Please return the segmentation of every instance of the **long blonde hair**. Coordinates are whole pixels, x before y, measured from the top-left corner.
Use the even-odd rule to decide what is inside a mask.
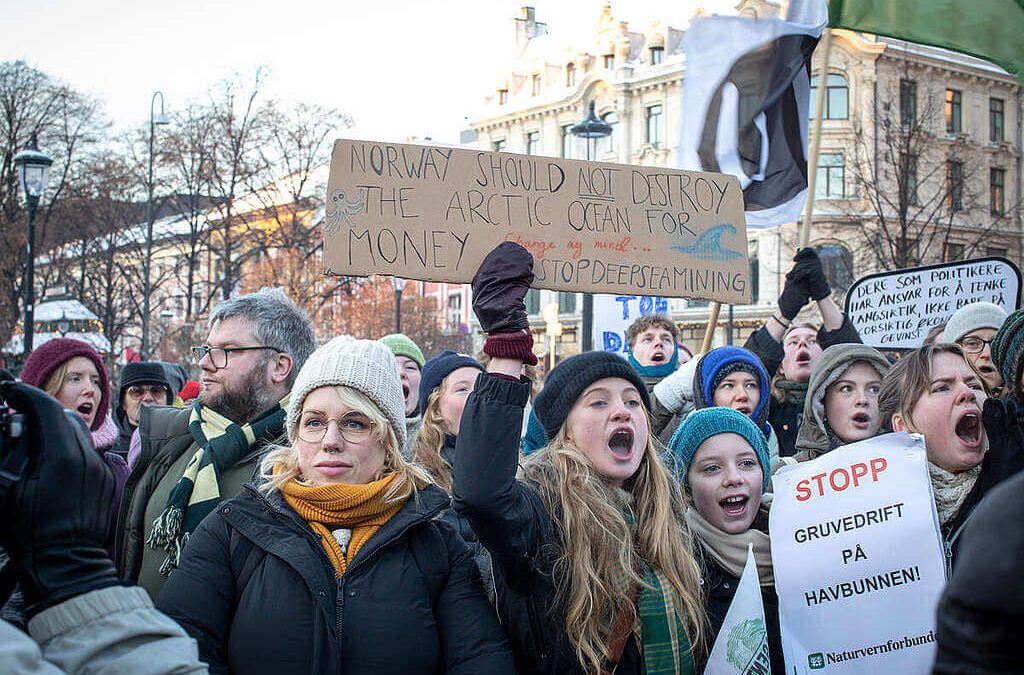
[[[445,421],[440,410],[440,397],[447,391],[450,378],[446,377],[437,388],[430,393],[427,399],[421,424],[411,454],[412,461],[426,469],[438,485],[448,492],[452,492],[452,466],[441,454],[447,433]]]
[[[404,500],[416,494],[418,490],[432,482],[430,476],[420,467],[406,461],[402,455],[396,434],[390,423],[372,401],[359,391],[345,386],[333,386],[334,391],[345,406],[367,417],[373,424],[372,437],[380,443],[385,453],[385,460],[379,473],[372,478],[378,480],[391,473],[399,474],[383,497],[385,502]],[[305,484],[299,468],[298,451],[295,445],[295,428],[287,430],[291,441],[286,445],[278,445],[264,457],[260,465],[260,490],[269,493],[279,490],[284,484],[293,479],[300,483]]]
[[[619,608],[629,600],[631,585],[644,583],[637,571],[641,560],[661,572],[670,584],[676,610],[688,634],[694,654],[702,651],[704,614],[698,564],[692,554],[694,544],[685,517],[684,497],[663,464],[650,435],[638,470],[619,490],[595,472],[588,458],[568,441],[565,424],[548,447],[523,461],[523,477],[539,485],[540,493],[562,534],[562,554],[555,563],[554,578],[559,597],[566,609],[566,630],[579,662],[587,672],[599,673],[609,658],[609,637]],[[636,526],[628,522],[626,512],[632,510]]]

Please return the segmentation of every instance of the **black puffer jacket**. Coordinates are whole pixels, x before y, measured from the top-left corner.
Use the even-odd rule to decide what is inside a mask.
[[[266,496],[250,485],[204,520],[184,550],[181,565],[163,586],[156,606],[180,623],[199,644],[200,655],[214,673],[366,673],[402,675],[420,673],[513,673],[512,656],[493,609],[486,600],[471,552],[450,524],[436,518],[451,503],[441,489],[429,485],[375,533],[357,554],[344,577],[338,580],[317,536],[277,493]]]
[[[563,548],[553,522],[534,486],[516,480],[520,433],[524,409],[531,387],[527,381],[518,382],[488,374],[482,374],[467,401],[461,422],[454,467],[454,491],[457,510],[466,516],[480,540],[491,554],[496,582],[497,607],[510,641],[519,675],[583,673],[582,669],[567,638],[565,610],[557,604],[557,591],[553,578],[553,567]],[[616,675],[634,675],[644,671],[634,636],[629,636]]]
[[[803,414],[804,402],[802,397],[799,401],[780,400],[772,395],[769,410],[768,421],[778,438],[780,458],[795,455],[797,435]],[[784,357],[783,344],[773,338],[766,326],[762,326],[749,337],[743,346],[754,353],[760,358],[770,377],[774,377],[778,372]],[[817,333],[818,343],[823,350],[835,344],[863,342],[848,317],[844,317],[843,324],[834,331],[828,331],[822,326]]]

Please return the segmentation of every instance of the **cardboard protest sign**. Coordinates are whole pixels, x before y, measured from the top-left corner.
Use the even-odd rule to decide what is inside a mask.
[[[742,195],[737,179],[727,175],[439,147],[341,140],[334,145],[323,228],[325,273],[355,275],[385,274],[428,281],[470,282],[485,255],[504,240],[515,241],[534,253],[536,287],[558,290],[698,298],[737,303],[751,301]]]
[[[626,339],[626,332],[630,325],[639,317],[651,314],[668,314],[669,308],[667,299],[663,297],[655,297],[628,295],[608,295],[600,294],[594,296],[593,344],[606,351],[616,353],[625,357],[628,353],[628,343]]]
[[[846,312],[865,344],[882,349],[912,349],[920,347],[930,328],[946,321],[960,306],[984,300],[999,305],[1009,313],[1018,308],[1020,303],[1021,274],[1013,263],[1003,258],[990,257],[869,275],[857,281],[847,292]]]
[[[944,559],[922,437],[902,434],[885,435],[836,449],[815,460],[782,469],[773,476],[774,497],[770,514],[771,547],[787,673],[812,673],[825,668],[829,675],[855,673],[930,673],[935,653],[935,610],[945,582]]]
[[[715,642],[704,671],[704,675],[768,675],[771,671],[771,666],[764,610],[758,574],[752,545],[748,545],[748,551],[745,566],[736,591]]]

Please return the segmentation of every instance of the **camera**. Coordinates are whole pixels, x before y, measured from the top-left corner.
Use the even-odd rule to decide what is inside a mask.
[[[0,504],[4,501],[10,488],[16,483],[21,480],[28,465],[29,455],[24,443],[25,421],[24,415],[9,408],[3,395],[4,387],[0,384]]]

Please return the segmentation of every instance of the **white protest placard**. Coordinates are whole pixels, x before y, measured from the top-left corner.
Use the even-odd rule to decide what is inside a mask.
[[[771,546],[787,674],[899,673],[905,675],[930,673],[935,653],[935,610],[945,582],[944,559],[922,437],[902,434],[889,434],[839,448],[817,459],[780,470],[773,477],[774,495],[770,515]]]
[[[668,314],[669,306],[667,298],[646,296],[596,294],[593,299],[594,312],[593,327],[593,343],[605,351],[616,353],[624,357],[628,354],[628,343],[626,339],[626,332],[630,325],[639,317],[651,314]]]
[[[1021,274],[1012,262],[1002,258],[990,257],[869,275],[858,280],[849,290],[846,297],[846,313],[865,344],[882,349],[914,349],[921,346],[922,341],[932,327],[946,321],[960,306],[984,300],[999,305],[1009,313],[1020,307]]]
[[[763,603],[757,569],[751,545],[748,545],[747,560],[736,591],[715,642],[703,675],[768,675],[771,671],[771,665]]]

